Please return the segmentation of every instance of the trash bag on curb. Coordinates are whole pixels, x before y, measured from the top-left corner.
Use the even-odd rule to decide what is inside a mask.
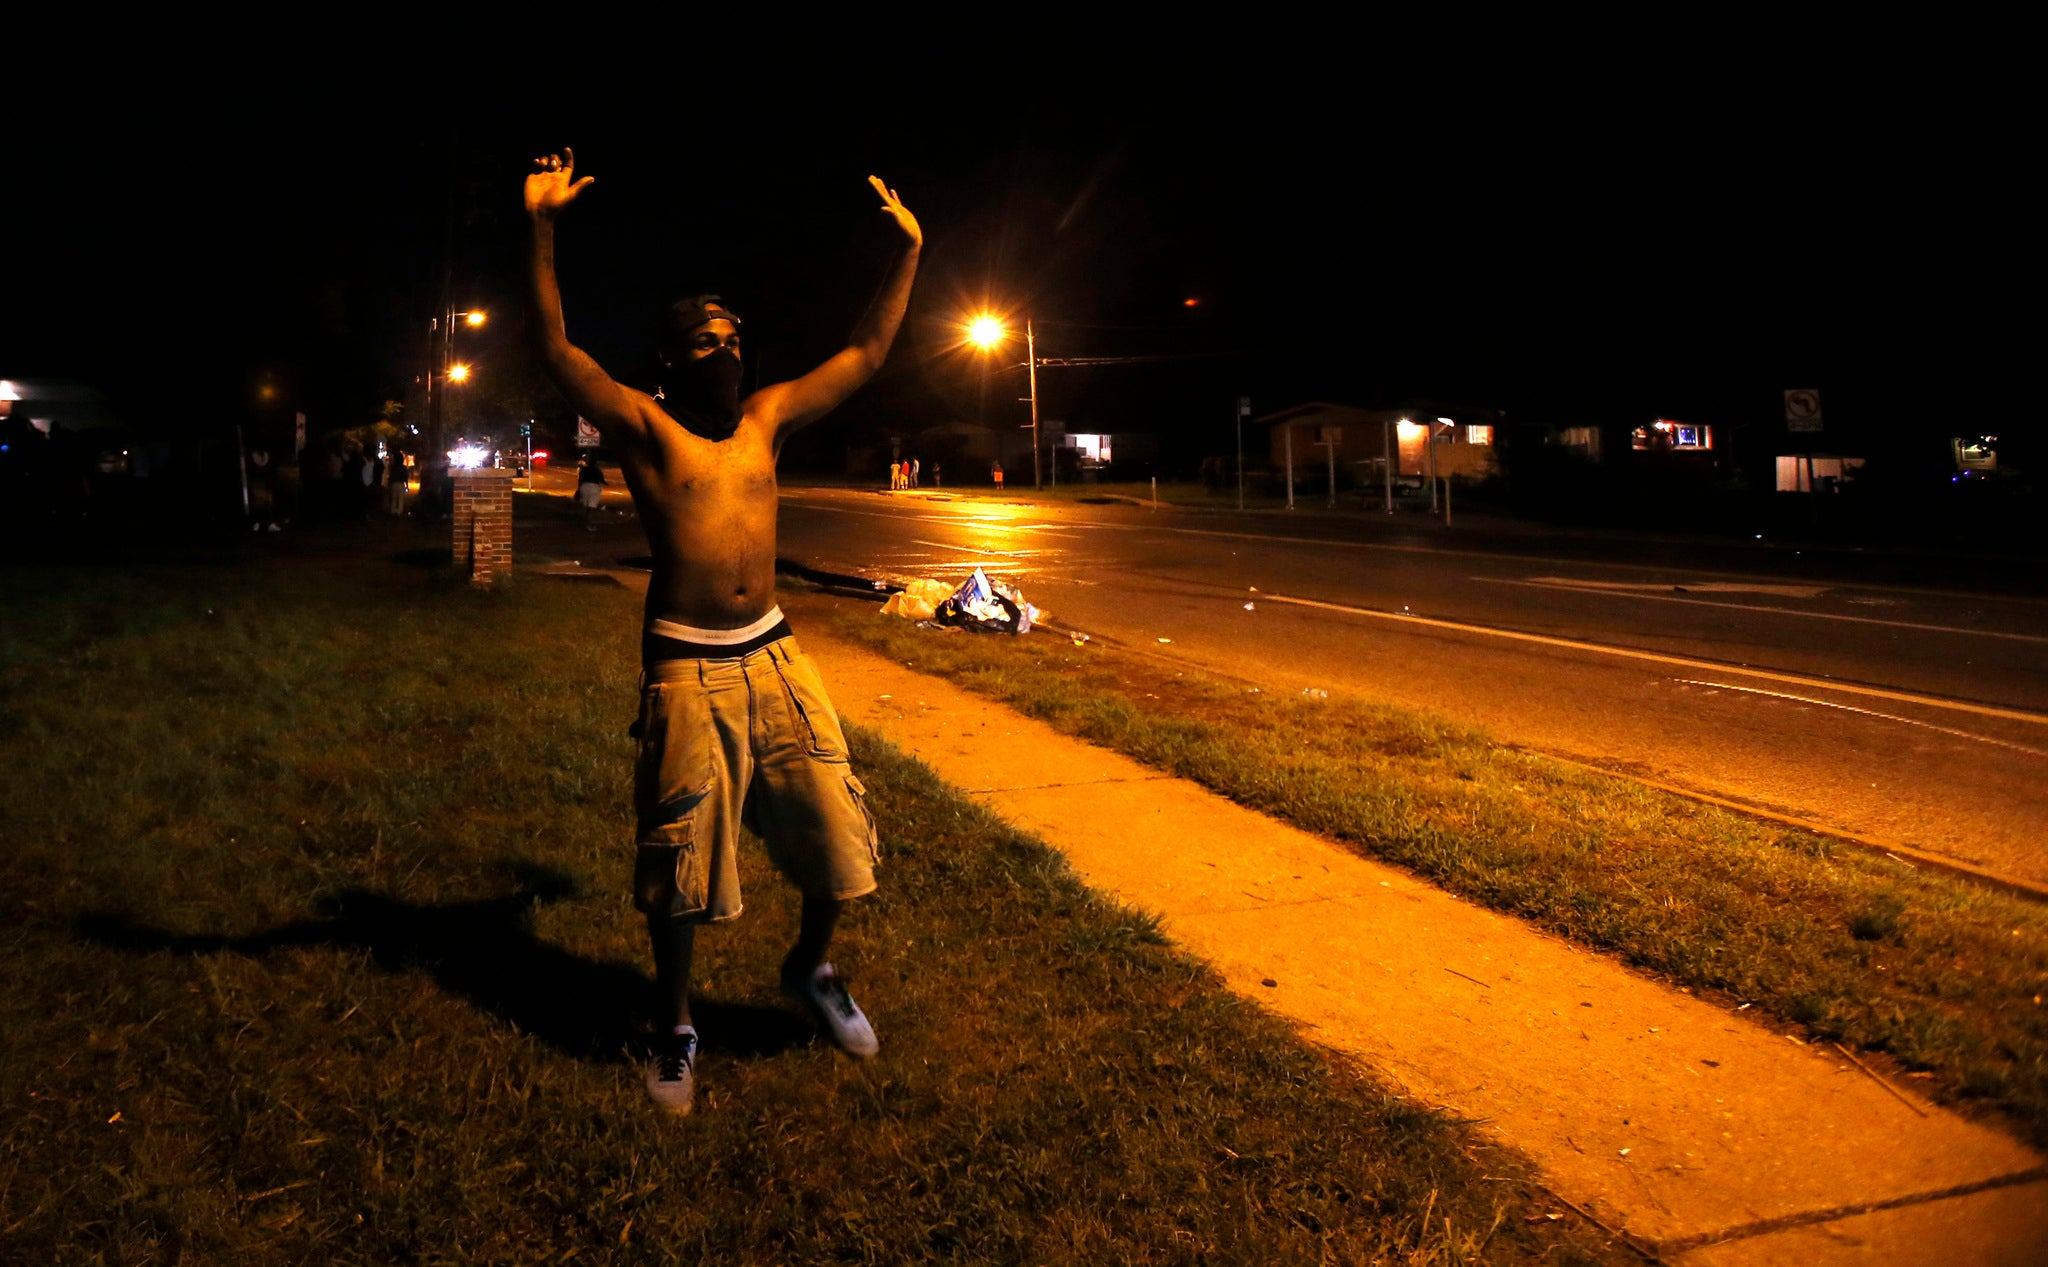
[[[978,567],[969,579],[955,588],[942,581],[917,579],[907,583],[900,592],[890,596],[881,609],[881,614],[979,632],[1024,633],[1044,614],[1024,600],[1020,590],[1003,582],[991,582]]]
[[[881,609],[881,614],[898,616],[917,622],[929,621],[934,617],[935,605],[923,599],[906,592],[901,592],[890,596]]]
[[[1021,593],[1011,586],[991,584],[980,568],[976,568],[973,575],[936,608],[933,618],[934,623],[975,631],[1019,634],[1027,632],[1037,611],[1022,599]]]
[[[1000,599],[1005,599],[1015,604],[1019,611],[1019,625],[1015,632],[1021,634],[1030,632],[1035,622],[1041,620],[1045,614],[1024,599],[1020,589],[1000,581],[990,583],[992,589]]]
[[[933,617],[937,606],[948,599],[954,591],[953,587],[942,581],[918,579],[907,583],[901,592],[891,595],[882,608],[881,614],[898,616],[917,622],[930,621]]]

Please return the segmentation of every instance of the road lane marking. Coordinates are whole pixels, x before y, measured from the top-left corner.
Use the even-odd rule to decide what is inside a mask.
[[[1945,734],[2003,747],[2039,757],[2048,757],[2048,750],[1904,717],[1815,698],[1704,680],[1675,678],[1671,680],[1684,684],[1730,691],[1810,704],[1929,729]]]
[[[1813,619],[1819,619],[1945,633],[1971,635],[2048,645],[2048,636],[1903,621],[1680,597],[1674,595],[1636,592],[1624,583],[1581,582],[1562,578],[1539,578],[1525,579],[1473,576],[1470,580],[1489,583],[1519,585],[1542,589],[1565,590],[1606,596],[1702,606]]]
[[[1685,590],[1703,592],[1752,592],[1784,597],[1807,599],[1816,597],[1830,589],[1840,587],[1824,585],[1798,585],[1764,582],[1634,582],[1589,580],[1565,577],[1535,577],[1518,583],[1623,591]],[[1472,578],[1490,580],[1501,578]]]
[[[1687,668],[1739,674],[1814,689],[1841,692],[2048,726],[2048,715],[1888,689],[1610,645],[1375,609],[1267,593],[1262,596],[1266,601],[1456,631]]]

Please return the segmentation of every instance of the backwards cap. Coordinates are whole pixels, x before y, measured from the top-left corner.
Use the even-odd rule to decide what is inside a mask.
[[[673,332],[678,336],[685,335],[714,320],[723,319],[731,322],[737,329],[741,324],[741,319],[725,306],[720,295],[704,294],[681,299],[672,305],[670,311]]]

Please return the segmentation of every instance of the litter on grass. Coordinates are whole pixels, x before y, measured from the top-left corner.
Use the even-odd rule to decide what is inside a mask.
[[[920,579],[909,582],[901,592],[891,595],[881,609],[882,614],[978,632],[1026,633],[1043,614],[1025,600],[1018,588],[1001,582],[991,582],[978,566],[967,580],[954,588],[941,581]]]
[[[918,579],[907,583],[901,592],[891,595],[882,608],[882,614],[903,616],[914,621],[931,621],[938,605],[952,595],[955,588],[942,581]]]
[[[1329,694],[1327,690],[1315,688],[1305,688],[1300,692],[1303,696],[1312,698],[1323,699],[1329,698]]]

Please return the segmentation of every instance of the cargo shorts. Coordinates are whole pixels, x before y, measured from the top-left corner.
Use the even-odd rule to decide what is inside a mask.
[[[643,913],[693,922],[718,922],[738,917],[743,909],[737,866],[738,832],[743,825],[763,840],[772,863],[806,896],[845,900],[874,892],[879,843],[863,785],[852,772],[844,733],[815,667],[790,635],[740,657],[657,661],[647,666],[642,682],[635,781],[636,840],[635,905]]]

